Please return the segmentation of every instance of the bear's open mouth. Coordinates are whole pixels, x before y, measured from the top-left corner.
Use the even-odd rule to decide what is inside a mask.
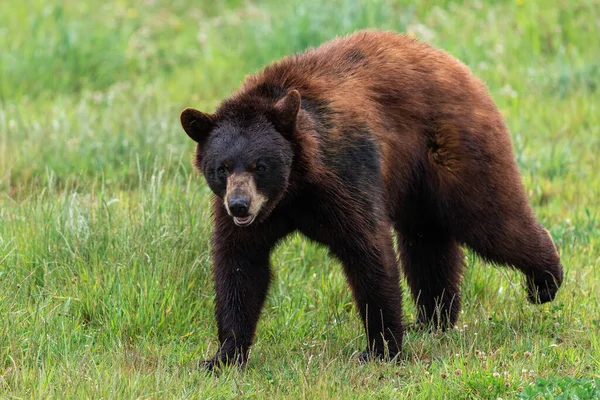
[[[249,216],[241,218],[242,217],[233,217],[234,223],[238,226],[247,226],[251,224],[254,220],[256,216],[257,215],[249,215]]]

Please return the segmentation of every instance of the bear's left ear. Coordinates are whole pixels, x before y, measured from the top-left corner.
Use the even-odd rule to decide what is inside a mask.
[[[204,113],[192,108],[186,108],[181,112],[180,119],[182,127],[189,137],[197,143],[201,144],[207,139],[215,124],[214,116]]]
[[[279,130],[283,133],[290,133],[294,130],[298,113],[301,105],[301,98],[300,93],[296,90],[291,90],[281,99],[275,104],[274,109],[273,122],[278,130]]]

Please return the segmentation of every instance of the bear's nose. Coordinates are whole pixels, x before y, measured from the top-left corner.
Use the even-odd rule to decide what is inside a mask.
[[[236,217],[242,218],[248,216],[249,204],[249,199],[242,197],[235,197],[230,199],[228,203],[228,207],[231,214]]]

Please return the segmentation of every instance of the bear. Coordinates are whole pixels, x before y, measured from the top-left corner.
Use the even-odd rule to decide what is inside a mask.
[[[399,263],[418,309],[417,323],[439,329],[455,326],[461,305],[460,285],[464,266],[463,246],[471,249],[489,263],[515,268],[523,273],[529,301],[536,303],[552,302],[563,279],[563,268],[549,232],[539,224],[528,201],[516,163],[509,132],[485,84],[456,58],[419,40],[400,33],[371,29],[336,38],[317,47],[281,59],[246,78],[240,88],[209,114],[188,107],[179,115],[182,128],[196,144],[194,162],[214,195],[211,246],[219,347],[213,358],[202,363],[211,370],[225,364],[245,365],[271,280],[270,252],[284,238],[295,231],[326,247],[341,263],[366,333],[367,347],[358,360],[396,359],[401,352],[404,332]],[[399,257],[393,244],[396,235]]]

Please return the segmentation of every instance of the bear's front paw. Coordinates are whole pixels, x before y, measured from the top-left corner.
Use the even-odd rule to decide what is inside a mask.
[[[542,304],[553,301],[555,299],[557,292],[561,285],[562,281],[562,272],[558,277],[554,277],[549,274],[549,279],[536,279],[530,278],[527,280],[528,298],[529,301],[534,304]]]
[[[220,361],[213,358],[214,359],[204,360],[199,362],[198,366],[200,369],[204,369],[209,371],[212,372],[218,369],[220,365]]]
[[[358,355],[358,359],[359,363],[367,363],[373,361],[388,361],[396,359],[399,353],[399,351],[393,348],[391,353],[389,348],[385,351],[383,350],[373,349],[368,349]]]
[[[373,360],[380,360],[382,359],[382,355],[368,350],[364,352],[363,352],[358,355],[358,359],[359,363],[364,364],[365,364]]]
[[[214,357],[208,360],[204,360],[199,362],[199,368],[205,369],[212,372],[220,369],[228,365],[235,365],[241,368],[245,365],[246,357],[240,356],[239,351],[233,354],[229,354],[224,352],[218,352]]]

